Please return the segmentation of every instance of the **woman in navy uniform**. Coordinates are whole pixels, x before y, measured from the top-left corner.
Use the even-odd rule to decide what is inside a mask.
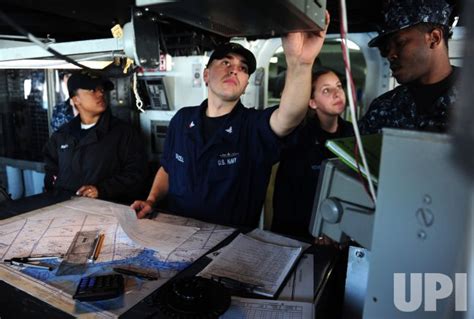
[[[282,152],[276,177],[273,198],[273,210],[272,231],[284,234],[306,238],[310,238],[309,227],[315,193],[322,161],[334,156],[325,146],[325,140],[353,135],[352,124],[339,117],[346,107],[346,98],[340,78],[332,69],[321,68],[313,73],[312,86],[312,91],[307,118],[300,126],[295,137],[295,142],[288,145]]]
[[[71,76],[68,82],[68,92],[80,114],[67,123],[63,125],[50,138],[44,149],[45,161],[45,186],[47,190],[54,190],[63,191],[81,196],[122,202],[128,204],[141,193],[142,187],[146,179],[146,160],[143,143],[138,134],[130,125],[114,117],[107,106],[105,98],[105,91],[113,89],[113,83],[97,75],[83,71]]]

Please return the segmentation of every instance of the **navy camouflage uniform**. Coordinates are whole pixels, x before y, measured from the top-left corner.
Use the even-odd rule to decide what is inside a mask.
[[[449,118],[450,109],[457,99],[458,91],[455,83],[436,100],[430,112],[426,113],[420,113],[416,105],[413,97],[407,85],[401,85],[375,99],[371,104],[368,111],[358,123],[361,134],[368,134],[379,133],[383,127],[407,129],[436,132],[446,132]]]
[[[417,105],[413,94],[409,89],[416,90],[414,83],[399,86],[375,99],[364,116],[358,123],[359,128],[362,134],[379,133],[383,127],[439,132],[446,132],[450,110],[457,99],[458,91],[454,80],[457,76],[457,69],[453,67],[453,73],[439,83],[443,85],[436,90],[429,91],[429,86],[422,86],[421,89],[435,95],[425,97],[425,100],[431,100],[429,105]],[[384,22],[377,36],[368,43],[369,47],[379,47],[384,45],[384,41],[392,35],[401,30],[422,23],[430,23],[449,27],[453,7],[444,0],[388,0],[384,12]]]
[[[67,100],[63,102],[56,105],[53,110],[52,115],[51,121],[51,125],[53,132],[56,132],[63,125],[69,122],[75,117],[74,114],[72,107],[70,104],[70,99],[67,99]]]

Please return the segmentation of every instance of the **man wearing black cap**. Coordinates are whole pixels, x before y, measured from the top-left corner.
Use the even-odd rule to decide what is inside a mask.
[[[279,108],[269,108],[262,111],[247,108],[242,105],[240,98],[244,92],[250,76],[256,70],[256,60],[252,53],[237,43],[228,43],[218,46],[211,55],[203,74],[204,80],[208,88],[208,98],[200,106],[182,108],[174,117],[169,126],[162,159],[162,166],[157,173],[150,193],[146,201],[136,201],[132,206],[137,212],[138,217],[142,218],[152,211],[152,206],[166,195],[168,200],[168,210],[183,215],[220,224],[227,224],[251,227],[257,226],[263,203],[272,165],[278,161],[280,146],[283,137],[291,133],[305,116],[310,95],[311,69],[324,41],[325,31],[317,34],[301,33],[292,33],[282,39],[288,67],[286,83]]]
[[[367,134],[380,132],[381,128],[386,127],[442,132],[447,131],[448,117],[452,106],[457,98],[456,79],[457,71],[450,63],[448,53],[448,44],[450,20],[453,8],[443,0],[393,0],[387,2],[384,17],[384,25],[378,36],[369,42],[369,46],[378,47],[383,57],[388,59],[393,75],[401,85],[375,99],[362,119],[358,123],[361,133]]]
[[[68,82],[68,89],[70,97],[79,112],[77,116],[53,134],[45,147],[45,185],[47,190],[56,189],[75,193],[80,196],[126,202],[139,195],[142,184],[146,177],[146,160],[142,142],[134,129],[127,124],[112,116],[107,109],[104,92],[114,89],[112,82],[90,72],[82,71],[71,76]]]

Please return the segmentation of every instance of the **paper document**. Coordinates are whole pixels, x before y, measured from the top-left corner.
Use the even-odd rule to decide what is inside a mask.
[[[296,240],[268,231],[262,230],[257,228],[246,234],[246,236],[268,243],[284,246],[294,247],[299,248],[297,247],[302,247],[304,252],[309,246],[310,248],[310,244],[300,241]],[[226,245],[218,250],[210,253],[205,256],[212,260],[213,260],[225,249],[230,245]]]
[[[289,238],[272,232],[263,230],[257,228],[246,234],[248,236],[261,241],[278,245],[298,248],[301,247],[305,250],[310,246],[310,244],[300,241]]]
[[[240,298],[233,297],[231,305],[225,314],[220,317],[222,319],[262,319],[267,318],[290,319],[314,319],[314,306],[312,303],[308,303],[288,301],[284,301],[264,300]]]
[[[313,302],[314,298],[314,254],[304,254],[300,259],[298,264],[295,270],[290,277],[287,282],[285,286],[279,295],[278,300],[285,300],[307,302]]]
[[[208,278],[229,278],[253,287],[252,292],[267,296],[274,296],[282,284],[285,278],[300,255],[302,251],[302,247],[292,247],[284,246],[268,243],[255,239],[243,234],[239,234],[213,261],[200,272],[200,276]]]
[[[168,255],[188,239],[200,229],[196,227],[193,227],[170,224],[148,219],[137,219],[135,211],[128,207],[111,206],[111,208],[125,233],[131,239],[136,243],[146,248],[153,249],[164,255]]]

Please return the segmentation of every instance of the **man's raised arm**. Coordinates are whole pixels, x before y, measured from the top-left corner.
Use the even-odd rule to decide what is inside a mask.
[[[311,86],[312,66],[322,47],[329,22],[329,13],[326,12],[326,29],[317,33],[301,32],[290,33],[284,37],[282,39],[287,65],[287,70],[285,84],[283,91],[279,108],[274,111],[270,119],[270,125],[274,133],[281,137],[288,135],[303,119],[307,111],[309,101],[311,92]]]

